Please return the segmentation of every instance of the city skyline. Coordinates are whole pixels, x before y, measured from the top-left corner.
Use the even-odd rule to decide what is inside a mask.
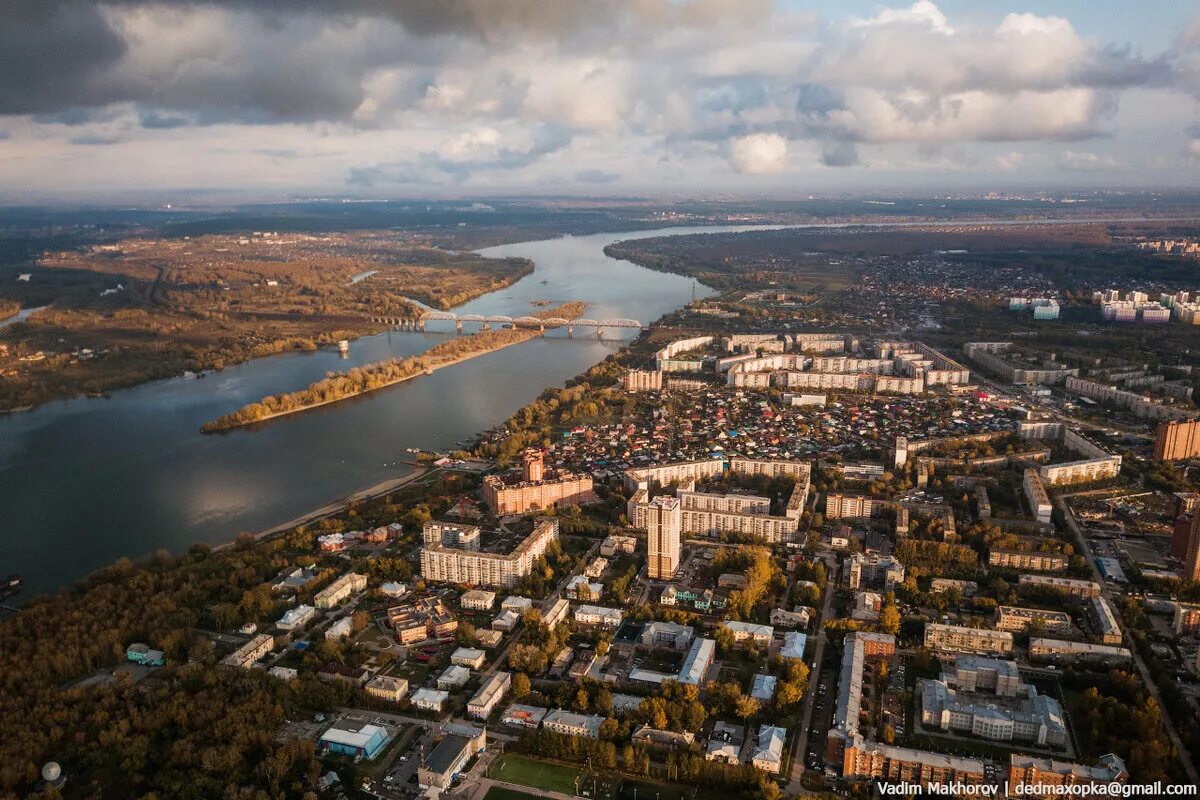
[[[1200,176],[1200,17],[1178,5],[983,3],[956,0],[850,4],[712,0],[558,3],[550,10],[524,0],[498,2],[278,4],[218,0],[196,3],[73,0],[0,10],[0,204],[109,198],[165,202],[207,197],[267,200],[316,195],[371,197],[527,194],[798,196],[840,191],[895,192],[1044,188],[1187,188]]]

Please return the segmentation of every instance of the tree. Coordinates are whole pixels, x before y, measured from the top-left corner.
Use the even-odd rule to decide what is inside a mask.
[[[531,692],[531,681],[525,673],[519,672],[512,678],[511,688],[513,696],[517,699],[522,699],[528,696]]]
[[[742,696],[737,702],[736,712],[737,716],[743,719],[747,724],[749,719],[759,712],[760,708],[760,703],[755,699],[748,696]]]
[[[894,635],[899,632],[901,623],[901,615],[895,603],[889,603],[882,609],[880,617],[880,627],[883,632]]]

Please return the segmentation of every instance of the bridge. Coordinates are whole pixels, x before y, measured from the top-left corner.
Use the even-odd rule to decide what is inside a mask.
[[[642,329],[643,325],[639,320],[624,318],[594,319],[586,318],[569,319],[557,317],[542,318],[533,316],[522,316],[463,314],[437,310],[429,310],[414,318],[371,316],[372,321],[403,330],[424,331],[428,321],[454,321],[457,333],[462,333],[464,323],[476,323],[481,325],[483,330],[488,330],[494,324],[519,328],[536,329],[543,332],[548,328],[567,327],[568,336],[573,336],[576,328],[591,328],[596,330],[597,337],[602,336],[604,329],[621,328]]]

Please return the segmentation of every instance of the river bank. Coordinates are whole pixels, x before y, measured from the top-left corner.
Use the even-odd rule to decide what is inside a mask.
[[[402,383],[423,374],[430,375],[440,369],[526,341],[541,335],[545,329],[510,328],[498,330],[485,330],[472,335],[443,342],[416,356],[369,364],[351,371],[333,374],[305,389],[267,397],[260,402],[249,403],[236,411],[205,423],[200,429],[202,433],[221,432],[264,422],[326,406]],[[534,315],[547,320],[560,315],[577,316],[587,307],[585,303],[573,301]]]

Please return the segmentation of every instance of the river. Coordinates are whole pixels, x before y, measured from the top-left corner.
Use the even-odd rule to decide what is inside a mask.
[[[279,420],[265,426],[217,435],[200,435],[200,424],[268,394],[301,388],[329,372],[390,357],[416,354],[453,334],[453,323],[429,323],[426,333],[386,333],[354,341],[345,360],[333,349],[260,358],[199,379],[171,378],[112,393],[110,398],[81,398],[45,404],[28,413],[0,415],[0,575],[18,571],[26,581],[18,601],[71,584],[84,575],[123,556],[137,557],[164,548],[178,553],[194,542],[223,543],[240,532],[263,530],[408,472],[406,448],[445,449],[501,422],[548,386],[557,386],[620,347],[636,330],[608,329],[602,342],[580,330],[572,341],[561,330],[362,397]],[[689,301],[694,281],[605,257],[603,246],[619,240],[673,234],[748,230],[757,226],[722,226],[601,234],[505,245],[480,251],[485,255],[532,258],[536,271],[508,287],[456,308],[460,313],[523,315],[534,309],[530,301],[587,301],[587,318],[634,318],[646,324]],[[695,286],[697,297],[710,294],[704,286]]]

